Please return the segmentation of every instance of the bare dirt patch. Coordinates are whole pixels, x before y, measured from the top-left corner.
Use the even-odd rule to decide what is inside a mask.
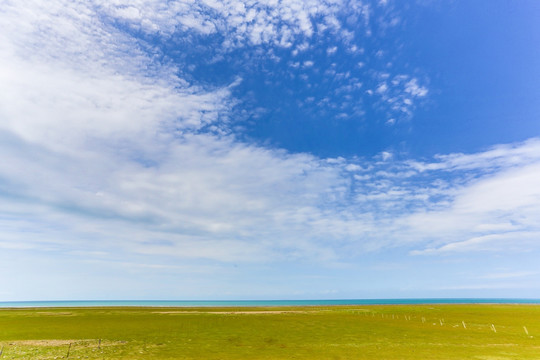
[[[53,347],[74,345],[83,346],[101,346],[123,345],[127,341],[99,341],[99,339],[66,339],[43,339],[41,340],[20,340],[5,342],[5,345],[12,346],[44,347]]]
[[[224,315],[247,314],[268,314],[273,315],[271,314],[298,313],[312,313],[318,311],[307,311],[285,310],[272,310],[268,311],[207,311],[209,312],[201,311],[168,311],[152,312],[158,314],[210,314],[208,315],[216,314],[221,315],[226,314]]]
[[[48,316],[73,316],[74,314],[70,312],[36,312],[36,314]]]
[[[67,345],[83,341],[92,341],[90,340],[65,340],[51,339],[49,340],[26,340],[10,341],[8,345],[30,346],[58,346]]]

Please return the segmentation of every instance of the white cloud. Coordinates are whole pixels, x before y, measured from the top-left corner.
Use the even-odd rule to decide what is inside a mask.
[[[498,272],[492,273],[482,276],[478,277],[480,278],[485,279],[499,279],[520,278],[534,276],[538,275],[539,271],[512,271],[508,272]]]
[[[528,284],[525,286],[523,284],[512,282],[507,282],[505,283],[489,283],[465,284],[450,286],[443,286],[438,288],[438,290],[480,290],[505,289],[503,290],[512,289],[516,289],[524,287],[529,287],[530,285]]]
[[[329,47],[326,51],[328,55],[332,55],[336,53],[338,48],[336,47],[338,46],[332,46],[334,47]]]
[[[498,251],[519,249],[524,251],[528,247],[534,247],[535,241],[540,234],[540,229],[535,220],[540,214],[540,156],[536,152],[536,160],[530,150],[538,146],[537,138],[519,145],[496,147],[514,149],[504,155],[495,150],[491,150],[473,155],[451,155],[440,158],[452,161],[439,163],[431,168],[442,169],[455,172],[465,169],[465,179],[458,180],[455,193],[452,197],[452,202],[443,208],[437,210],[410,215],[406,220],[415,231],[431,239],[434,244],[439,246],[415,252],[416,253],[439,253],[457,251],[485,250],[490,249]],[[479,178],[467,180],[467,174],[473,170]],[[457,171],[454,164],[460,164]],[[422,170],[430,168],[426,166]]]
[[[0,17],[0,151],[0,193],[3,199],[0,209],[5,219],[1,229],[2,247],[58,252],[83,251],[88,254],[128,253],[230,262],[300,259],[328,262],[345,261],[361,252],[396,246],[412,246],[420,253],[517,249],[534,245],[540,211],[539,140],[518,144],[499,146],[482,153],[441,155],[431,162],[390,160],[393,154],[383,151],[377,160],[320,159],[309,154],[298,154],[242,143],[229,132],[226,119],[234,103],[228,87],[205,89],[178,77],[175,67],[157,62],[151,54],[141,50],[138,40],[101,20],[96,14],[107,15],[145,31],[171,35],[182,26],[204,33],[216,32],[223,23],[231,24],[241,39],[255,43],[281,41],[286,33],[271,19],[280,18],[292,35],[311,36],[314,15],[338,12],[336,3],[294,2],[282,7],[279,2],[244,7],[242,2],[206,2],[191,9],[187,2],[121,1],[92,4],[36,1],[31,4],[8,2]],[[428,91],[415,78],[397,77],[380,73],[382,95],[392,91],[391,84],[410,97],[425,97]],[[223,18],[210,20],[200,6],[212,7]],[[202,130],[209,125],[224,128],[223,132],[206,133]],[[480,175],[474,180],[466,174]]]
[[[260,1],[247,1],[233,0],[221,1],[207,0],[196,2],[181,0],[169,1],[165,3],[157,0],[140,0],[136,2],[124,0],[112,1],[97,1],[97,10],[101,13],[128,24],[137,29],[166,36],[170,36],[180,30],[195,30],[203,34],[209,34],[217,32],[229,32],[234,46],[242,45],[245,41],[256,45],[263,43],[272,43],[276,45],[287,46],[291,45],[283,36],[301,35],[309,38],[314,34],[314,27],[323,27],[339,31],[341,26],[335,15],[344,8],[341,0],[330,0],[320,1],[316,0],[304,1],[297,0],[284,2],[270,0]]]
[[[377,87],[376,92],[380,94],[385,94],[387,92],[388,88],[387,84],[386,83],[382,83]]]
[[[44,251],[70,251],[74,248],[89,254],[120,252],[187,258],[201,258],[219,261],[263,261],[282,257],[331,259],[336,257],[328,243],[310,241],[312,237],[340,238],[354,229],[348,223],[336,235],[332,232],[345,221],[340,213],[325,214],[323,203],[339,201],[347,180],[340,177],[340,168],[327,165],[312,156],[295,155],[236,142],[233,136],[200,134],[199,130],[207,124],[220,125],[232,102],[227,87],[208,91],[188,84],[174,75],[174,70],[157,64],[147,55],[138,51],[134,40],[112,28],[96,26],[89,7],[79,4],[73,15],[52,15],[54,11],[71,13],[67,5],[58,1],[49,7],[38,3],[32,12],[14,4],[3,15],[2,47],[0,58],[2,98],[1,147],[4,160],[0,165],[0,176],[5,192],[10,194],[0,210],[18,220],[22,215],[27,221],[12,220],[2,231],[3,246]],[[38,27],[48,28],[47,39],[37,42],[33,35]],[[129,17],[130,22],[138,19],[134,11],[124,8],[116,16]],[[17,32],[20,22],[36,27]],[[33,22],[34,11],[43,13],[39,21]],[[85,51],[80,50],[81,44],[74,39],[84,41]]]
[[[540,234],[540,232],[534,232],[530,233],[526,232],[514,232],[510,233],[490,234],[473,237],[463,241],[450,242],[438,248],[430,248],[422,250],[415,250],[410,253],[414,255],[420,255],[439,254],[461,252],[484,251],[496,251],[496,252],[513,250],[512,243],[519,242],[518,246],[522,251],[524,245],[533,239],[537,239]]]
[[[406,83],[404,91],[407,93],[411,94],[412,96],[423,97],[427,95],[428,91],[426,87],[418,85],[418,79],[414,78],[412,79]]]
[[[540,151],[540,141],[534,138],[521,143],[497,145],[486,151],[473,154],[458,154],[440,155],[438,158],[441,162],[433,164],[432,168],[463,170],[472,170],[480,168],[485,169],[498,169],[524,166],[533,163],[538,162]]]
[[[374,75],[377,85],[374,92],[372,89],[369,94],[376,94],[379,98],[378,103],[381,110],[385,111],[388,117],[392,119],[403,119],[408,120],[412,118],[413,112],[419,102],[427,96],[429,91],[426,86],[420,86],[416,78],[411,79],[409,75],[401,74],[393,76],[387,72],[376,72]],[[389,125],[393,124],[390,121]]]
[[[353,172],[362,170],[362,167],[356,164],[350,164],[345,167],[345,168],[348,172],[349,171]]]
[[[386,161],[392,158],[393,156],[394,155],[390,152],[384,151],[381,153],[382,160],[385,161]]]

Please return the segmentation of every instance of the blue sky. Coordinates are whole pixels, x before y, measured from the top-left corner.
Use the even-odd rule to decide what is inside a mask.
[[[17,2],[0,2],[0,263],[0,300],[115,299],[289,299],[443,297],[540,297],[540,184],[540,9],[537,1],[381,1],[312,0],[220,1],[95,0],[82,3],[60,0]]]

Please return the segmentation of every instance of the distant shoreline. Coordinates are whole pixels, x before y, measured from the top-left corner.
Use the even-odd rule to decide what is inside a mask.
[[[410,299],[344,299],[322,300],[200,300],[196,301],[188,300],[97,300],[53,301],[0,301],[0,308],[55,308],[78,307],[153,307],[176,308],[181,307],[185,308],[202,307],[277,307],[284,306],[289,307],[314,306],[318,306],[391,305],[448,305],[469,304],[540,305],[540,299],[502,298],[422,298]]]

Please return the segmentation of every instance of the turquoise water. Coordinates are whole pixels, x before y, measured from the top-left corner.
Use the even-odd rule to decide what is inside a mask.
[[[247,307],[270,306],[318,306],[341,305],[389,305],[426,304],[480,304],[487,303],[510,304],[540,304],[540,299],[521,299],[499,298],[419,298],[415,299],[354,299],[332,300],[255,300],[187,301],[165,300],[105,300],[65,301],[18,301],[0,302],[0,308],[43,307],[102,307],[109,306],[160,307]]]

